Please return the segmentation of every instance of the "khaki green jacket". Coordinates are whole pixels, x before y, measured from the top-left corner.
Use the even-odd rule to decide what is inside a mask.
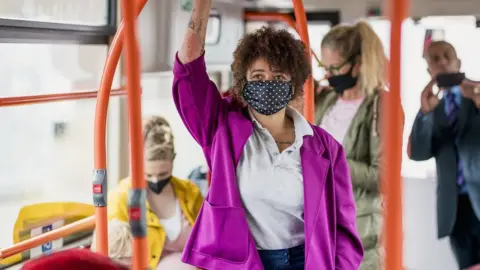
[[[343,142],[340,142],[344,147],[350,171],[357,210],[357,228],[365,250],[364,260],[360,269],[371,270],[382,269],[379,265],[381,259],[380,236],[382,231],[383,215],[383,206],[380,188],[380,172],[382,153],[381,149],[379,112],[380,108],[380,100],[387,92],[378,90],[374,92],[371,96],[367,96],[359,107],[357,112],[349,126]],[[339,96],[334,92],[324,90],[315,98],[316,120],[316,124],[320,125],[323,118],[336,102]]]

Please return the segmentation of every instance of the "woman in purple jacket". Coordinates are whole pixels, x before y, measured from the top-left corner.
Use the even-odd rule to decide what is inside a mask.
[[[202,148],[212,172],[210,190],[200,212],[184,251],[183,262],[208,270],[258,270],[265,269],[304,270],[357,270],[363,256],[363,249],[356,230],[355,219],[355,206],[349,174],[343,149],[332,137],[319,127],[311,125],[296,111],[287,105],[302,94],[302,88],[311,71],[310,60],[306,56],[303,44],[286,31],[263,28],[243,38],[236,49],[232,66],[234,80],[233,97],[223,99],[214,83],[208,79],[204,58],[204,40],[212,0],[194,0],[194,6],[183,44],[177,55],[174,67],[173,95],[177,109],[186,127]]]

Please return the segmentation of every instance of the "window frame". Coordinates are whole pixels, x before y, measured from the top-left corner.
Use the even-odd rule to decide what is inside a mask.
[[[209,20],[212,19],[218,19],[218,31],[217,29],[218,35],[215,37],[217,38],[213,41],[207,41],[206,39],[205,45],[217,45],[220,41],[222,33],[222,16],[217,12],[214,13],[209,15]]]
[[[103,26],[94,26],[73,24],[46,22],[0,18],[0,43],[43,43],[56,44],[60,43],[75,44],[108,44],[111,37],[116,33],[117,23],[117,0],[103,0],[107,2],[107,24]]]
[[[312,22],[324,22],[329,23],[331,27],[340,24],[341,20],[341,16],[340,11],[336,10],[332,10],[330,11],[306,11],[306,15],[307,23]],[[295,22],[296,20],[294,10],[290,8],[280,8],[282,9],[274,8],[247,8],[243,11],[246,13],[250,12],[263,13],[263,12],[268,13],[276,13],[289,15]]]
[[[328,22],[330,25],[332,27],[341,23],[341,18],[340,11],[320,11],[308,12],[307,10],[306,15],[307,23],[310,22]],[[288,14],[296,21],[295,13],[292,11]]]

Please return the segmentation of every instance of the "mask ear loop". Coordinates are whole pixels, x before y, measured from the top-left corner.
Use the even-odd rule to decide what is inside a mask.
[[[313,56],[316,61],[318,66],[321,67],[322,65],[321,61],[320,60],[316,54],[312,49],[311,52]]]

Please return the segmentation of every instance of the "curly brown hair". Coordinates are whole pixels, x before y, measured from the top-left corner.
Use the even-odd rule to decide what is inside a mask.
[[[240,40],[236,49],[233,54],[234,60],[231,66],[233,77],[233,84],[232,93],[235,99],[243,102],[243,89],[247,79],[247,70],[256,59],[263,58],[275,69],[290,75],[294,93],[292,99],[293,100],[303,95],[303,86],[307,79],[311,74],[311,61],[307,56],[304,43],[296,38],[286,30],[282,29],[276,29],[269,27],[262,27],[254,32],[247,34]]]

